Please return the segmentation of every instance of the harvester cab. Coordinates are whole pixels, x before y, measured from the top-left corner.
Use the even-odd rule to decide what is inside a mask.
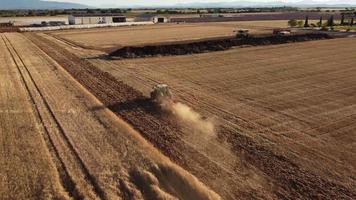
[[[152,92],[150,94],[152,102],[153,101],[159,103],[169,102],[172,101],[172,94],[170,90],[168,85],[166,84],[158,84],[154,86]]]

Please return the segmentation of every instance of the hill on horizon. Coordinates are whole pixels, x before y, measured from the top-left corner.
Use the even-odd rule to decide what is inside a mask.
[[[6,10],[25,9],[61,9],[80,8],[91,8],[91,6],[76,3],[58,2],[49,1],[35,0],[1,0],[0,5],[0,10]]]
[[[233,8],[256,7],[280,7],[284,6],[299,7],[352,7],[356,6],[356,2],[351,2],[344,0],[337,1],[335,0],[327,1],[323,3],[317,1],[311,0],[302,0],[298,2],[288,3],[280,0],[270,1],[269,2],[263,1],[260,2],[256,1],[245,0],[225,2],[224,1],[220,2],[197,2],[193,0],[189,3],[180,3],[176,4],[162,3],[146,3],[142,5],[137,5],[128,3],[114,4],[107,6],[92,6],[76,3],[60,2],[60,0],[56,1],[36,0],[0,0],[0,10],[30,9],[68,9],[75,8],[77,9],[101,7],[104,8]]]

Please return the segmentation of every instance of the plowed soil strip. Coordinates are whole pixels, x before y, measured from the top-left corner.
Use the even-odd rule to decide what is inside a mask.
[[[157,113],[154,105],[140,92],[122,82],[117,80],[111,75],[100,70],[87,61],[83,60],[64,49],[55,43],[39,36],[28,34],[27,36],[36,44],[50,56],[59,63],[83,85],[116,114],[121,117],[135,127],[145,137],[168,156],[182,166],[187,167],[185,160],[182,159],[182,141],[180,138],[183,133],[175,121],[170,120]],[[355,199],[356,195],[343,186],[335,184],[304,170],[283,156],[277,154],[257,143],[250,138],[242,135],[235,131],[222,128],[219,134],[231,141],[237,154],[243,152],[247,153],[246,159],[269,176],[278,187],[275,193],[282,199],[308,198],[309,199],[317,198],[328,199]]]
[[[282,155],[278,155],[259,144],[257,144],[251,139],[242,135],[234,133],[227,129],[220,130],[228,141],[232,141],[233,149],[237,152],[243,152],[244,157],[246,158],[248,162],[257,167],[269,176],[274,179],[276,185],[282,189],[275,192],[280,199],[352,199],[356,199],[356,193],[341,185],[329,181],[321,177],[311,173],[305,170]]]
[[[63,186],[72,197],[76,199],[84,199],[84,198],[77,189],[74,181],[70,176],[62,159],[61,158],[60,154],[55,145],[47,127],[44,122],[43,117],[37,106],[37,103],[25,77],[24,72],[29,78],[30,84],[34,86],[34,90],[39,96],[45,107],[55,124],[61,134],[61,136],[76,159],[86,179],[92,186],[95,192],[100,199],[105,199],[105,196],[103,192],[89,172],[85,165],[79,156],[74,147],[70,142],[61,126],[43,95],[35,82],[26,66],[21,57],[11,43],[6,37],[2,37],[2,38],[8,49],[16,65],[22,80],[24,84],[32,102],[35,108],[36,115],[37,115],[46,135],[44,136],[46,141],[48,141],[48,147],[53,154],[53,158],[57,164],[57,169],[60,175]]]
[[[255,46],[268,45],[288,43],[297,42],[301,42],[313,40],[330,39],[331,37],[326,34],[322,33],[311,33],[307,34],[300,34],[285,36],[272,35],[255,37],[243,38],[240,39],[232,38],[212,39],[192,42],[175,42],[171,44],[163,44],[143,46],[130,46],[121,48],[116,50],[108,55],[115,58],[128,58],[145,57],[162,55],[166,56],[171,55],[180,55],[202,53],[210,52],[215,51],[221,51],[229,49],[235,46],[250,45]]]

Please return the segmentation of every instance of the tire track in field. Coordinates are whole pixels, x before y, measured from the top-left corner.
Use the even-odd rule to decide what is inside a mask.
[[[40,123],[39,124],[41,128],[45,132],[44,139],[48,147],[60,176],[62,185],[69,195],[75,199],[85,199],[85,196],[83,196],[76,186],[76,182],[72,178],[64,160],[62,159],[60,150],[58,149],[50,132],[51,132],[47,126],[44,119],[46,115],[50,117],[50,121],[54,122],[56,129],[58,130],[59,136],[63,141],[67,149],[75,159],[77,165],[79,166],[83,176],[93,190],[96,196],[102,199],[107,199],[105,194],[98,184],[95,178],[90,173],[88,169],[81,158],[73,145],[70,141],[61,125],[55,115],[49,104],[46,100],[21,57],[10,41],[6,36],[2,36],[2,39],[12,58],[15,64],[20,76],[21,80],[23,83],[29,96],[34,108],[35,114],[38,119]],[[45,110],[41,112],[39,108],[39,104],[44,104]],[[36,99],[35,95],[38,95],[40,99],[40,103]],[[34,89],[35,94],[31,92],[31,84]],[[24,77],[26,76],[30,79],[28,80]]]

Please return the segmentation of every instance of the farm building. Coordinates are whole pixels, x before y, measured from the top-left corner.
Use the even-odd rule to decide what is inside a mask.
[[[126,22],[126,17],[120,14],[73,14],[68,17],[69,24],[73,25],[84,24],[100,24],[113,23],[117,23]]]
[[[169,22],[169,18],[165,16],[156,14],[148,14],[144,13],[146,14],[142,14],[135,18],[135,21],[151,21],[155,23],[165,23]]]

